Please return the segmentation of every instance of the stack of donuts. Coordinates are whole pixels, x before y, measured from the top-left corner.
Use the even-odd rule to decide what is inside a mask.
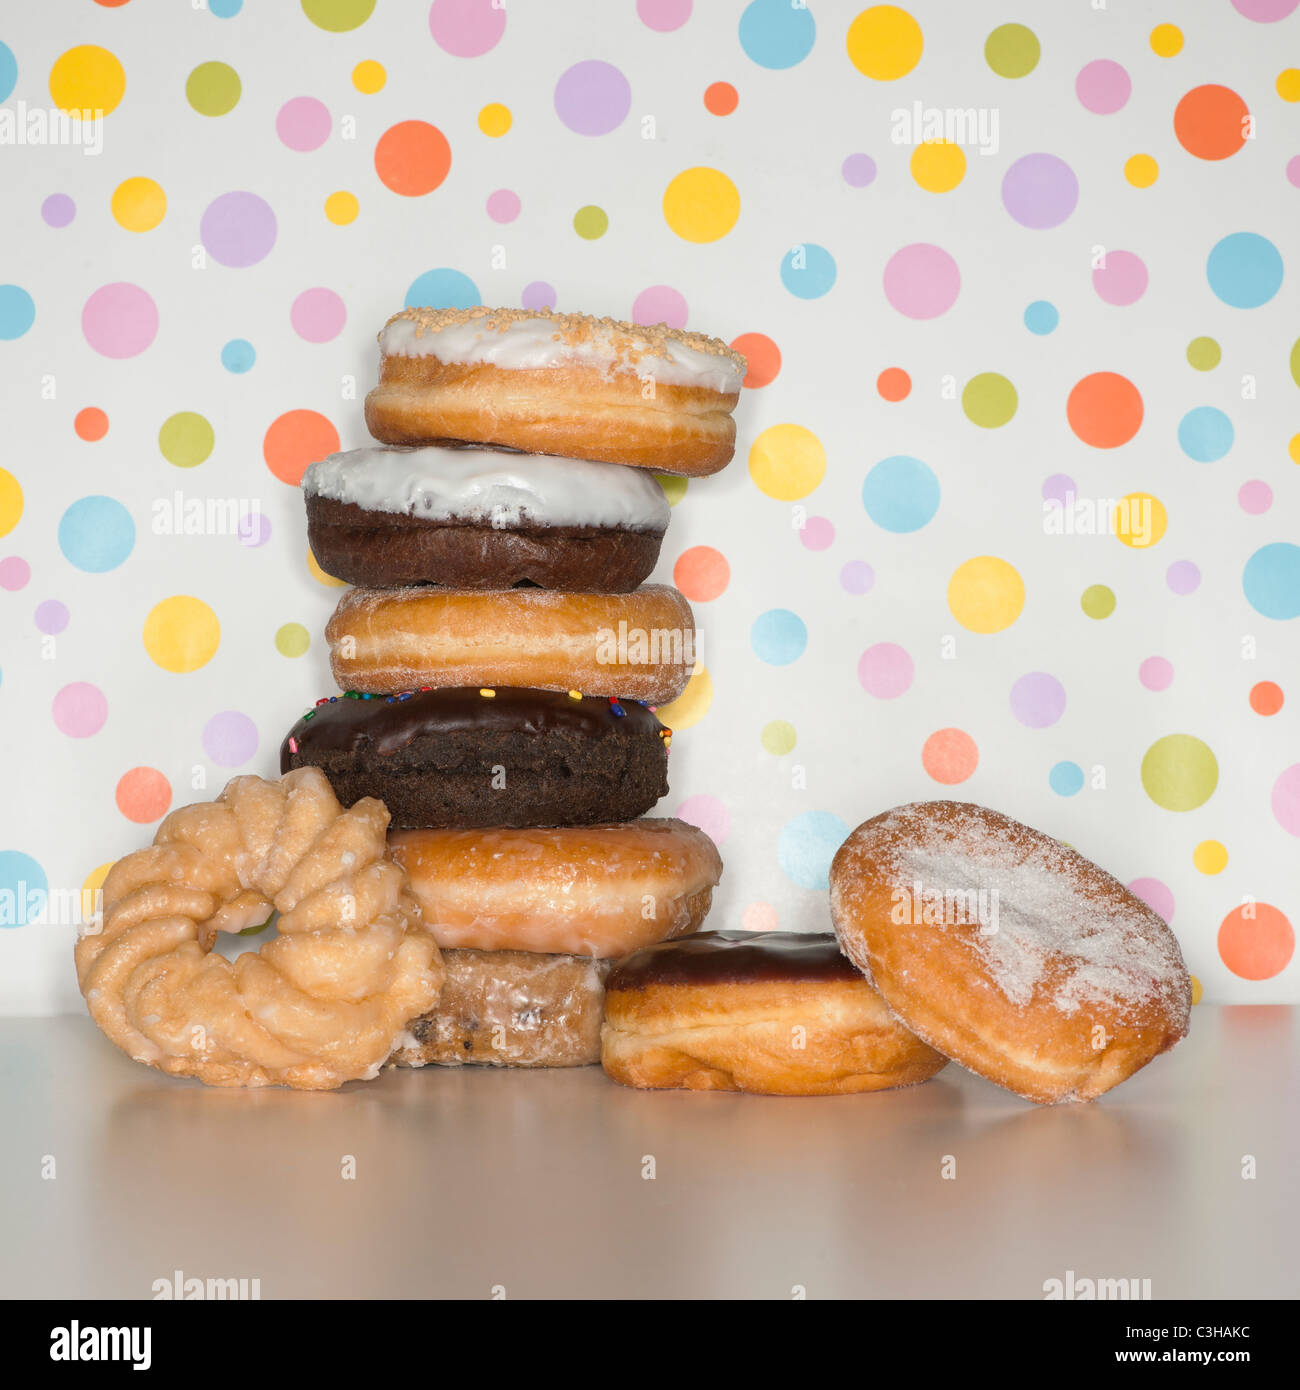
[[[443,956],[447,979],[435,1009],[411,1021],[396,1064],[582,1065],[599,1060],[605,978],[614,959],[700,928],[722,868],[714,843],[693,825],[645,815],[666,792],[670,731],[656,714],[683,691],[695,665],[691,608],[674,588],[645,583],[657,561],[670,510],[657,474],[713,474],[731,460],[744,359],[723,343],[699,334],[572,314],[482,308],[404,310],[382,330],[380,382],[366,399],[366,421],[378,444],[313,463],[303,478],[310,546],[323,571],[350,584],[325,630],[339,693],[322,698],[298,720],[281,745],[281,772],[317,767],[344,806],[377,797],[393,818],[388,842]]]

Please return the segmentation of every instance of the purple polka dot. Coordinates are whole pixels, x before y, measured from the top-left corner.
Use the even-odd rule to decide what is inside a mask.
[[[108,707],[106,698],[98,688],[86,682],[78,682],[64,686],[54,697],[51,709],[55,726],[68,737],[81,738],[92,736],[102,728],[107,719]]]
[[[1187,560],[1179,560],[1170,565],[1166,572],[1166,582],[1169,589],[1177,595],[1186,595],[1192,593],[1200,586],[1201,574],[1195,563]]]
[[[221,195],[208,204],[200,222],[200,240],[210,255],[222,265],[232,268],[243,268],[260,262],[273,249],[277,234],[277,223],[273,210],[262,198],[250,192],[235,191]]]
[[[926,243],[915,243],[902,248],[892,256],[885,267],[883,281],[886,298],[894,309],[909,318],[923,320],[940,316],[953,306],[960,290],[961,278],[957,264],[949,254],[938,246]]]
[[[1171,663],[1163,657],[1148,657],[1141,663],[1138,674],[1140,682],[1145,689],[1157,692],[1165,690],[1173,680],[1174,671]]]
[[[875,162],[868,154],[858,152],[850,155],[842,162],[841,173],[846,183],[853,187],[864,187],[870,185],[876,177],[877,169]]]
[[[1057,156],[1046,153],[1035,153],[1024,156],[1011,165],[1003,179],[1001,194],[1004,207],[1017,223],[1031,229],[1048,229],[1059,225],[1071,215],[1078,201],[1078,181],[1070,166]]]
[[[580,135],[595,136],[606,134],[617,128],[627,116],[631,102],[631,92],[628,82],[619,69],[608,63],[594,59],[576,63],[561,75],[554,92],[554,103],[557,114],[567,128]]]
[[[549,283],[541,281],[535,281],[525,286],[521,296],[521,303],[523,308],[534,311],[543,308],[554,308],[557,301],[556,291]]]
[[[1286,176],[1289,182],[1295,187],[1300,188],[1300,154],[1291,158],[1286,165]]]
[[[35,624],[39,631],[48,635],[55,635],[65,631],[70,617],[67,607],[59,600],[45,600],[37,606],[35,613]]]
[[[1076,486],[1074,480],[1066,474],[1055,474],[1047,478],[1042,485],[1041,494],[1044,501],[1054,502],[1061,506],[1069,506],[1076,494]]]
[[[1131,80],[1125,68],[1112,60],[1100,59],[1089,63],[1080,71],[1076,79],[1075,90],[1080,103],[1088,110],[1096,114],[1111,114],[1123,108],[1131,94]]]
[[[647,27],[657,32],[665,33],[674,31],[682,26],[689,18],[692,12],[692,0],[637,0],[636,8],[638,16]]]
[[[1114,251],[1106,254],[1104,266],[1093,270],[1092,281],[1095,291],[1103,301],[1116,306],[1126,306],[1136,302],[1146,290],[1148,285],[1148,273],[1144,262],[1134,253],[1126,251]]]
[[[521,211],[521,201],[516,193],[507,189],[499,189],[490,194],[486,202],[486,211],[492,220],[500,224],[509,223],[515,220]]]
[[[269,540],[272,528],[269,520],[260,510],[256,511],[245,509],[240,516],[238,526],[238,538],[241,544],[248,548],[257,548],[263,545]]]
[[[840,582],[843,589],[848,593],[855,595],[863,595],[870,591],[875,581],[874,571],[867,562],[858,560],[846,562],[840,573]]]
[[[1167,923],[1172,921],[1175,906],[1172,892],[1163,882],[1154,878],[1145,877],[1133,880],[1127,884],[1127,888],[1149,906]]]
[[[19,557],[11,556],[0,560],[0,588],[12,592],[21,590],[29,582],[31,573],[29,563]]]
[[[1273,492],[1269,484],[1261,480],[1252,480],[1243,484],[1237,494],[1239,504],[1243,511],[1251,515],[1260,515],[1268,511],[1273,501]]]
[[[135,356],[147,349],[155,339],[159,324],[158,310],[151,296],[139,286],[125,282],[119,282],[102,286],[87,299],[82,314],[82,329],[86,341],[95,352],[112,359],[123,359]]]
[[[635,299],[632,311],[632,322],[644,325],[663,323],[670,327],[680,329],[685,327],[689,312],[687,302],[680,292],[668,286],[656,285],[643,290]]]
[[[442,50],[456,57],[477,57],[491,50],[501,39],[507,23],[506,5],[494,0],[433,0],[428,19],[430,31],[435,41]]]
[[[221,767],[236,767],[250,760],[257,751],[259,741],[256,726],[248,716],[236,711],[225,711],[215,715],[207,722],[202,734],[202,744],[209,759]]]
[[[329,288],[317,287],[302,292],[294,301],[290,310],[290,322],[300,338],[313,343],[323,343],[335,339],[346,324],[346,308],[340,296]]]
[[[869,695],[882,699],[892,699],[902,694],[911,686],[914,675],[914,664],[906,650],[895,643],[878,643],[867,649],[860,658],[858,665],[858,680]]]
[[[677,807],[676,817],[703,830],[720,847],[728,837],[731,827],[730,815],[724,803],[716,797],[706,794],[698,794],[687,798]]]
[[[276,117],[276,131],[281,142],[292,151],[305,152],[316,150],[326,142],[332,129],[332,121],[328,108],[317,98],[302,96],[291,99],[282,105]]]
[[[815,552],[824,551],[830,547],[835,537],[835,527],[828,518],[817,516],[807,518],[800,532],[800,538],[805,548]]]
[[[62,228],[71,223],[75,216],[75,203],[69,196],[60,193],[51,195],[44,200],[41,209],[42,218],[51,228]]]
[[[1013,715],[1018,722],[1029,728],[1045,728],[1056,724],[1064,712],[1066,704],[1066,692],[1059,680],[1046,672],[1033,672],[1020,677],[1013,685],[1010,692],[1010,706]]]

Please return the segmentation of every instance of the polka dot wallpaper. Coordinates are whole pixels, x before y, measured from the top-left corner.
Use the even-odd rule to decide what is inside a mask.
[[[1174,925],[1205,1000],[1300,1000],[1300,313],[1300,18],[1297,0],[1208,0],[1185,5],[837,4],[824,0],[514,0],[67,1],[7,8],[0,39],[0,128],[7,200],[0,256],[0,353],[7,433],[0,469],[0,1010],[38,1012],[78,1007],[70,953],[77,899],[174,806],[214,795],[230,774],[274,771],[283,731],[331,683],[320,631],[340,591],[308,554],[298,481],[312,459],[365,441],[360,402],[376,373],[375,331],[402,305],[548,305],[707,330],[748,354],[735,464],[715,479],[664,481],[674,511],[658,574],[690,597],[703,633],[702,662],[666,718],[676,728],[666,812],[695,821],[721,844],[727,867],[714,925],[823,929],[828,858],[859,821],[909,798],[960,797],[997,806],[1072,843],[1126,881]]]

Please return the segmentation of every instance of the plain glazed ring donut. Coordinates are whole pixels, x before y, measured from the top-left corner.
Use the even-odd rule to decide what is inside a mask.
[[[755,933],[728,930],[701,933],[645,949],[617,964],[606,985],[606,1019],[602,1034],[602,1066],[613,1080],[633,1087],[743,1091],[779,1095],[825,1095],[859,1093],[916,1084],[936,1074],[948,1060],[904,1029],[839,947],[832,933]]]
[[[380,383],[365,398],[365,421],[373,437],[388,444],[425,444],[453,440],[502,445],[532,452],[636,466],[689,476],[714,474],[734,456],[735,427],[732,417],[746,369],[745,358],[717,339],[660,325],[645,326],[584,315],[478,306],[466,309],[409,308],[391,318],[380,334]]]
[[[344,594],[326,628],[333,677],[341,689],[376,694],[397,694],[422,688],[511,686],[641,700],[655,705],[669,703],[683,691],[695,665],[696,642],[692,610],[676,588],[649,584],[629,594],[564,593],[526,587],[496,592],[445,589],[350,590]]]
[[[996,811],[975,805],[941,801],[900,806],[861,825],[836,854],[829,877],[832,918],[841,944],[908,1028],[961,1065],[1029,1099],[1043,1103],[1093,1099],[1119,1083],[1186,1036],[1191,996],[1190,982],[1177,941],[1156,913],[1109,874],[1065,845]]]
[[[444,974],[436,941],[421,928],[418,906],[407,892],[405,874],[386,854],[387,812],[377,800],[363,801],[343,812],[320,771],[307,767],[275,782],[248,775],[233,779],[216,801],[183,807],[165,818],[151,847],[129,854],[112,867],[104,884],[102,927],[81,937],[75,952],[79,983],[94,1022],[128,1055],[159,1070],[220,1086],[286,1085],[298,1089],[328,1089],[376,1075],[412,1020],[436,1003]],[[273,908],[279,913],[278,937],[232,962],[210,952],[218,932],[237,932],[267,920]]]
[[[392,857],[405,868],[428,929],[442,947],[621,957],[657,941],[696,932],[710,908],[712,888],[719,882],[723,865],[713,841],[699,828],[674,819],[648,818],[621,825],[509,830],[403,830],[390,833]]]

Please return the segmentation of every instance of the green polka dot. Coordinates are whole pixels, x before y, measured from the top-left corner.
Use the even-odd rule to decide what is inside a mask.
[[[1116,607],[1116,599],[1112,590],[1104,585],[1097,584],[1088,587],[1081,596],[1081,606],[1085,614],[1090,618],[1099,620],[1109,617]]]
[[[1015,388],[1009,380],[997,373],[982,373],[972,378],[967,384],[962,395],[962,407],[965,414],[974,424],[984,428],[998,428],[1010,421],[1016,413],[1018,398]]]
[[[1020,24],[1008,23],[995,28],[987,38],[984,50],[986,61],[994,73],[1007,79],[1018,79],[1030,73],[1038,64],[1041,54],[1040,44],[1035,34],[1028,28]]]
[[[281,626],[275,634],[275,645],[278,652],[285,657],[293,658],[300,657],[308,651],[310,644],[310,634],[304,625],[291,621]]]
[[[656,474],[656,478],[665,494],[670,506],[675,506],[686,494],[689,481],[686,477],[675,475]]]
[[[319,28],[328,32],[338,33],[353,30],[365,22],[374,11],[376,0],[301,0],[301,8],[308,19]]]
[[[159,430],[158,443],[164,458],[175,466],[185,468],[194,467],[204,462],[212,452],[215,440],[213,428],[203,416],[193,412],[179,412],[168,418]]]
[[[796,732],[793,725],[783,720],[774,720],[765,725],[761,733],[762,746],[768,753],[779,756],[786,754],[793,750],[796,744]]]
[[[1148,748],[1141,765],[1141,777],[1144,789],[1153,802],[1164,809],[1177,812],[1193,810],[1205,803],[1215,791],[1218,779],[1218,764],[1213,752],[1202,740],[1188,734],[1172,734],[1158,740]]]
[[[1190,366],[1199,371],[1208,371],[1217,366],[1221,359],[1221,347],[1213,338],[1201,336],[1191,341],[1186,349],[1186,359]]]
[[[1300,338],[1296,342],[1293,346],[1290,355],[1290,371],[1293,379],[1297,386],[1300,386]]]
[[[226,114],[234,108],[240,99],[242,88],[240,79],[236,71],[225,63],[211,60],[193,69],[186,82],[186,97],[192,108],[205,117],[216,117]]]
[[[578,210],[573,219],[574,229],[580,237],[590,240],[600,239],[608,229],[608,217],[604,210],[594,205],[588,205]]]

